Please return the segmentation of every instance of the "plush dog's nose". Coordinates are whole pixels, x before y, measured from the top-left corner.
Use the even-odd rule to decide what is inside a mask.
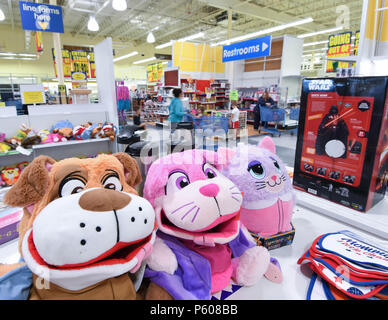
[[[199,190],[202,195],[209,197],[215,197],[218,195],[219,191],[220,190],[218,185],[213,183],[214,184],[209,184],[202,187]]]
[[[99,212],[106,211],[118,210],[123,208],[128,205],[131,201],[130,196],[121,192],[113,190],[100,188],[101,189],[96,189],[86,192],[80,197],[79,201],[79,205],[84,209],[90,211],[95,211]]]

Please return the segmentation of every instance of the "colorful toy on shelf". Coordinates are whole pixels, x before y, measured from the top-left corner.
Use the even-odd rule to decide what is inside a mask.
[[[59,121],[54,125],[52,127],[50,131],[52,132],[50,133],[55,133],[59,134],[64,137],[68,140],[72,138],[74,126],[73,125],[70,121],[66,120],[63,120]]]
[[[38,132],[37,132],[31,128],[28,128],[24,125],[23,129],[26,134],[25,138],[21,141],[21,146],[24,148],[30,148],[34,145],[37,145],[41,143],[41,137],[40,137]]]
[[[0,153],[5,153],[9,151],[10,149],[11,151],[11,146],[7,143],[5,141],[5,135],[6,137],[5,133],[0,133]]]
[[[249,231],[256,233],[262,237],[267,237],[292,230],[291,220],[295,201],[295,196],[290,179],[284,164],[276,154],[276,148],[273,140],[269,137],[265,137],[256,148],[255,146],[240,145],[235,149],[218,148],[218,153],[224,164],[222,172],[237,185],[244,195],[241,213],[241,221],[246,226]]]
[[[68,158],[58,162],[47,156],[39,156],[24,170],[16,184],[5,195],[3,200],[8,206],[25,208],[19,230],[19,250],[24,262],[10,265],[0,265],[0,300],[45,300],[94,299],[98,300],[123,299],[137,299],[136,291],[140,286],[145,265],[143,261],[151,252],[156,230],[155,215],[151,204],[145,199],[138,196],[134,188],[141,180],[140,170],[135,160],[125,153],[117,153],[111,156],[101,155],[93,159]]]
[[[83,140],[82,135],[82,134],[85,130],[91,126],[92,126],[92,124],[91,122],[87,122],[87,123],[79,125],[80,126],[75,126],[73,130],[73,136],[75,140]]]
[[[80,136],[80,137],[82,140],[86,140],[95,138],[99,138],[98,134],[101,132],[102,128],[102,123],[97,123],[99,124],[92,124],[84,130],[83,131]]]
[[[111,140],[109,141],[114,141],[114,139],[117,133],[117,128],[111,123],[106,122],[100,127],[102,127],[101,131],[98,134],[99,138],[108,138]]]
[[[20,175],[20,169],[16,167],[5,167],[5,168],[1,170],[0,177],[1,175],[1,179],[7,186],[11,186],[15,184],[18,179]]]
[[[21,174],[23,171],[30,163],[29,161],[24,161],[22,162],[17,164],[16,166],[20,171]]]
[[[170,154],[155,161],[149,169],[144,188],[144,196],[153,204],[159,229],[152,254],[147,261],[148,265],[145,275],[151,282],[145,299],[210,299],[211,294],[218,292],[228,286],[232,278],[239,286],[249,286],[255,284],[263,275],[277,282],[281,281],[281,272],[276,263],[271,263],[270,255],[266,248],[257,246],[247,230],[240,224],[240,211],[242,200],[241,192],[233,182],[220,173],[216,153],[203,150],[188,150],[183,152]]]

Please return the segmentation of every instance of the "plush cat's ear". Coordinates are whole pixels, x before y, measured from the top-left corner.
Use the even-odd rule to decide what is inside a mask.
[[[221,166],[227,166],[235,155],[237,150],[228,148],[221,147],[217,149],[218,159],[218,164]]]
[[[268,136],[265,137],[265,138],[261,140],[258,146],[261,148],[267,149],[268,150],[274,154],[276,154],[276,147],[274,142],[273,139]]]

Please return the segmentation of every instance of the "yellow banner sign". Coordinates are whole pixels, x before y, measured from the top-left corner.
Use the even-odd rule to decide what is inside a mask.
[[[329,42],[327,56],[329,58],[342,57],[351,56],[351,42],[352,32],[344,32],[346,33],[337,34],[329,36]],[[334,66],[332,60],[328,60],[327,63],[326,72],[334,72]],[[338,61],[338,68],[349,68],[349,62],[344,62]]]

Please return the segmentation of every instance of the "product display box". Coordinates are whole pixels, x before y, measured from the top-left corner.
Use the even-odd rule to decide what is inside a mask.
[[[307,79],[303,80],[297,145],[296,150],[293,183],[296,188],[354,209],[364,212],[384,198],[387,184],[388,172],[388,77],[353,77],[349,78],[335,78]]]
[[[284,233],[281,233],[267,237],[262,237],[255,233],[250,232],[250,233],[255,240],[258,246],[263,246],[269,250],[271,250],[292,244],[295,234],[295,229],[291,223],[293,229],[289,231]]]

